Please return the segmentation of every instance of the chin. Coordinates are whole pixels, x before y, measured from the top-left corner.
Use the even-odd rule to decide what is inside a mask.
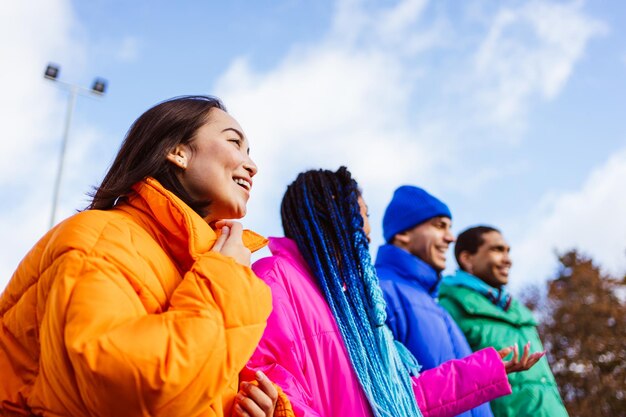
[[[223,209],[219,211],[222,219],[239,219],[245,216],[247,212],[247,206],[246,202],[238,201],[230,201],[229,204],[223,206]]]
[[[433,268],[438,272],[442,272],[446,267],[445,263],[441,264],[437,264],[433,265]]]
[[[435,264],[435,269],[437,269],[439,271],[443,271],[446,267],[446,261],[445,259],[440,261]]]
[[[234,219],[240,219],[244,217],[247,213],[247,211],[245,207],[243,209],[235,210],[229,218]]]

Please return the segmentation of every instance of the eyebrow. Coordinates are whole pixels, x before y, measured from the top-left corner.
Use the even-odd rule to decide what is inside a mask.
[[[224,129],[223,128],[222,133],[229,131],[232,131],[236,133],[242,140],[245,139],[245,138],[242,132],[235,128],[229,127]]]
[[[229,127],[222,130],[222,133],[229,131],[232,131],[236,133],[240,138],[240,139],[246,143],[248,143],[247,139],[243,134],[242,132],[237,129],[232,127]],[[250,153],[250,147],[248,144],[247,152],[248,156]]]

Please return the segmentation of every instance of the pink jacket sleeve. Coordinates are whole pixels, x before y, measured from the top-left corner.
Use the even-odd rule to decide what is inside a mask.
[[[512,392],[508,380],[503,363],[497,351],[493,348],[487,348],[478,351],[462,359],[447,361],[435,368],[422,372],[419,376],[412,378],[415,395],[418,405],[424,417],[452,417],[476,407],[481,404]]]
[[[310,403],[311,398],[307,381],[303,368],[302,355],[295,340],[293,324],[297,322],[290,307],[289,298],[284,289],[279,283],[276,269],[281,267],[269,258],[265,258],[254,264],[254,272],[271,288],[273,309],[268,319],[268,324],[255,352],[240,374],[240,381],[254,381],[254,373],[259,370],[263,371],[270,380],[280,387],[289,399],[296,415],[302,417],[321,417]]]

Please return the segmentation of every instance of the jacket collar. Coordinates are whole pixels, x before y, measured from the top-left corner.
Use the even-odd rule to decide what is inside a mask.
[[[387,268],[392,270],[397,275],[405,279],[414,281],[433,297],[437,297],[438,289],[441,277],[441,274],[437,272],[434,268],[419,258],[402,249],[391,244],[385,244],[379,247],[375,264],[376,268]]]
[[[295,241],[289,238],[285,237],[270,237],[268,246],[272,254],[272,255],[287,258],[292,260],[292,262],[305,268],[309,270],[308,264],[300,252]]]
[[[296,242],[286,237],[270,237],[268,246],[271,251],[273,255],[293,257],[294,258],[301,258]]]
[[[505,311],[509,309],[511,303],[512,297],[504,287],[496,288],[492,287],[481,279],[465,271],[458,269],[455,274],[444,277],[442,281],[443,284],[454,286],[460,286],[469,288],[483,295],[491,302],[498,307]]]
[[[450,299],[456,301],[460,308],[470,315],[490,318],[499,320],[510,323],[516,326],[529,325],[536,326],[537,323],[531,311],[514,299],[511,299],[510,307],[506,311],[496,305],[492,302],[483,294],[472,288],[462,285],[456,285],[446,276],[442,282],[440,293],[440,299]]]
[[[219,234],[214,231],[209,224],[187,205],[171,192],[166,189],[152,177],[133,185],[133,191],[128,197],[126,202],[116,207],[122,211],[132,215],[177,262],[183,270],[188,270],[197,258],[212,248]],[[253,252],[261,248],[267,244],[267,239],[249,230],[244,230],[243,237],[244,245]]]

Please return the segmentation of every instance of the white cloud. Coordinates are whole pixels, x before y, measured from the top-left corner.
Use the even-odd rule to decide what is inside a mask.
[[[4,139],[3,146],[4,152],[0,154],[0,186],[10,182],[23,181],[27,170],[40,165],[42,161],[32,159],[32,148],[36,146],[46,146],[53,137],[49,134],[49,128],[58,126],[64,106],[59,105],[62,101],[57,91],[42,78],[48,60],[65,58],[62,45],[70,29],[71,14],[68,9],[68,2],[52,0],[38,3],[37,7],[27,2],[4,2],[0,15],[0,55],[9,59],[3,61],[0,83],[0,105]],[[48,109],[58,109],[53,113]]]
[[[239,119],[250,138],[253,157],[261,169],[255,187],[255,195],[262,195],[264,200],[251,202],[248,220],[259,225],[262,233],[280,233],[277,207],[286,185],[293,180],[298,172],[312,168],[336,169],[339,165],[347,165],[365,189],[366,198],[385,191],[398,181],[424,177],[440,157],[423,146],[431,140],[424,136],[430,133],[428,125],[416,127],[405,120],[411,89],[407,84],[405,68],[394,55],[383,50],[371,49],[364,51],[342,47],[331,40],[320,45],[296,49],[274,70],[264,74],[254,72],[243,58],[231,66],[218,84],[217,94],[224,99],[232,114]],[[371,199],[370,208],[373,215],[383,203],[380,199]],[[268,225],[270,217],[275,220]]]
[[[117,59],[123,62],[132,62],[136,61],[139,55],[140,45],[139,38],[132,36],[126,36],[120,40],[120,43],[117,48]]]
[[[480,106],[481,112],[488,117],[488,122],[504,125],[511,124],[518,124],[519,116],[525,113],[530,100],[537,96],[547,100],[554,98],[563,88],[571,74],[574,66],[582,57],[587,44],[592,38],[607,32],[607,27],[602,23],[585,15],[582,10],[583,2],[557,3],[532,1],[523,4],[519,9],[503,8],[496,15],[474,58],[474,67],[473,82],[478,87],[474,92]]]
[[[52,196],[52,186],[56,172],[61,135],[66,107],[66,95],[42,77],[49,60],[71,68],[80,68],[82,60],[82,44],[71,35],[80,30],[75,23],[70,1],[64,0],[47,0],[35,2],[3,2],[0,11],[0,56],[11,58],[3,63],[0,81],[0,123],[3,128],[3,150],[0,154],[0,239],[2,246],[0,253],[0,288],[4,287],[18,262],[42,234],[47,230]],[[61,79],[67,76],[67,71],[62,67]],[[73,156],[68,154],[68,161]]]
[[[496,161],[491,165],[479,166],[467,165],[456,168],[459,175],[446,176],[438,181],[446,188],[465,197],[470,197],[481,193],[488,188],[491,183],[505,177],[518,177],[522,174],[529,171],[529,166],[528,161],[516,160],[511,161]],[[458,180],[463,177],[463,181]]]
[[[549,100],[561,91],[591,38],[603,32],[604,26],[584,14],[579,3],[557,4],[531,2],[517,9],[504,9],[484,21],[485,32],[465,39],[465,33],[449,33],[446,17],[432,17],[436,24],[422,22],[427,4],[423,1],[402,1],[386,8],[365,1],[345,0],[338,2],[332,30],[324,41],[310,45],[296,45],[282,61],[269,71],[255,71],[244,57],[235,61],[217,84],[217,91],[251,138],[253,156],[260,168],[246,223],[266,234],[281,234],[277,208],[286,186],[301,171],[312,168],[336,168],[342,164],[347,165],[363,187],[373,221],[373,247],[380,243],[379,221],[392,190],[401,183],[427,184],[431,187],[443,186],[461,193],[478,193],[494,179],[527,169],[523,162],[513,162],[505,166],[484,166],[467,173],[458,161],[480,148],[481,141],[489,141],[489,134],[506,144],[513,121],[523,125],[527,108],[536,95]],[[452,58],[433,63],[431,52],[443,46]],[[455,38],[468,47],[459,49],[449,48]],[[412,115],[409,110],[417,99],[420,112]],[[459,189],[458,177],[464,177],[463,190]],[[431,85],[441,86],[436,92],[428,91]],[[406,47],[411,40],[421,47]],[[466,142],[469,133],[476,139]]]
[[[366,45],[370,47],[393,47],[396,54],[402,55],[406,54],[410,55],[429,48],[441,41],[442,31],[438,30],[431,31],[415,30],[428,5],[428,0],[403,0],[394,5],[380,7],[380,3],[355,0],[338,0],[331,35],[335,41],[347,45]],[[433,26],[437,26],[441,22],[435,21]]]
[[[518,287],[531,282],[537,283],[552,275],[555,270],[557,263],[554,251],[562,252],[575,248],[590,256],[608,272],[618,277],[626,273],[626,195],[623,191],[626,178],[626,147],[610,157],[606,163],[591,173],[579,190],[546,196],[538,205],[525,222],[528,231],[519,242],[514,244],[514,264],[511,281],[513,286]]]
[[[343,164],[350,168],[364,189],[372,219],[374,247],[380,242],[379,225],[383,210],[394,187],[402,183],[414,183],[455,190],[454,178],[464,177],[467,190],[477,193],[501,173],[488,164],[468,173],[455,167],[468,153],[485,150],[479,146],[491,137],[506,142],[508,135],[502,132],[516,123],[523,124],[526,110],[536,97],[549,101],[561,92],[590,40],[605,30],[603,25],[583,14],[581,3],[527,3],[518,9],[504,9],[473,26],[470,36],[459,28],[468,22],[448,22],[466,17],[424,0],[403,0],[387,6],[368,1],[339,0],[329,34],[318,42],[296,46],[269,71],[257,71],[245,57],[236,58],[216,84],[216,91],[250,137],[253,157],[260,166],[246,224],[266,234],[280,233],[278,207],[285,187],[302,170],[319,167],[334,169]],[[0,55],[16,57],[16,66],[2,68],[8,73],[0,79],[3,132],[6,152],[0,155],[0,198],[2,241],[8,242],[0,250],[0,280],[8,278],[16,263],[46,229],[66,99],[40,75],[49,59],[79,69],[87,50],[75,34],[81,30],[72,13],[69,0],[39,1],[36,10],[19,2],[3,2],[0,17]],[[70,215],[87,184],[93,184],[102,172],[94,173],[88,156],[100,133],[77,125],[72,127],[72,138],[79,135],[89,140],[73,143],[68,157],[64,193],[60,215]],[[108,49],[113,59],[133,60],[139,52],[140,41],[130,35]],[[526,168],[512,163],[507,169],[513,171]],[[80,178],[85,171],[94,174],[93,179]]]

